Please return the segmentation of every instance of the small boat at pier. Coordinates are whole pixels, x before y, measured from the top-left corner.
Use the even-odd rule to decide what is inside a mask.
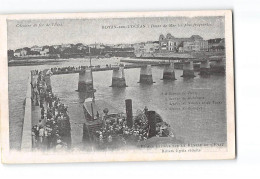
[[[84,143],[88,146],[94,147],[98,149],[115,149],[120,148],[124,146],[132,145],[137,146],[138,143],[148,140],[154,137],[164,137],[175,138],[169,124],[162,120],[161,116],[154,111],[149,111],[146,106],[143,111],[139,110],[138,109],[138,113],[133,116],[132,111],[132,100],[126,99],[126,111],[125,113],[117,109],[103,100],[92,100],[90,99],[85,102],[83,106],[84,113],[86,121],[83,127],[83,139]]]

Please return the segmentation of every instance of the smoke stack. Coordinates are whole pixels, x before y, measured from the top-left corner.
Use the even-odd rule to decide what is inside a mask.
[[[133,121],[132,106],[132,100],[131,99],[127,99],[125,100],[126,108],[126,115],[127,119],[126,117],[127,122],[127,126],[131,128],[133,125]]]
[[[156,135],[156,115],[155,111],[148,111],[147,114],[149,129],[149,136],[147,137],[152,137]]]

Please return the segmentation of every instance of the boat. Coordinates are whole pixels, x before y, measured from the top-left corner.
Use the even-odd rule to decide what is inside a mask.
[[[125,113],[112,106],[112,105],[102,100],[97,100],[89,99],[84,102],[83,108],[86,121],[83,126],[83,142],[87,145],[101,149],[111,148],[115,149],[121,147],[125,145],[136,145],[140,142],[155,137],[174,137],[170,129],[170,127],[167,123],[163,121],[159,114],[154,111],[148,111],[147,106],[143,111],[139,110],[139,113],[134,116],[132,114],[132,104],[130,105],[128,104],[133,102],[130,99],[126,100],[126,111]]]

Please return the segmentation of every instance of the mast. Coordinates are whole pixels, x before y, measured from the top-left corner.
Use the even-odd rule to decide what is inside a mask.
[[[91,64],[92,60],[91,55],[90,57],[90,66],[91,72],[91,76],[92,80],[91,78],[92,84],[92,101],[94,102],[95,101],[94,88],[93,75],[92,66],[92,62]],[[89,47],[89,51],[90,53],[90,49]]]

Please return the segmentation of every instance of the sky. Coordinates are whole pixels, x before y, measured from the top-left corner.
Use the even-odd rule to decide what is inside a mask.
[[[137,18],[125,18],[103,19],[61,19],[55,20],[51,19],[37,20],[7,20],[8,28],[7,30],[8,34],[8,49],[16,49],[26,47],[31,47],[35,45],[41,46],[46,45],[55,45],[71,43],[79,43],[88,44],[99,43],[108,44],[133,43],[151,41],[158,41],[160,33],[166,36],[167,33],[171,33],[173,36],[181,38],[189,37],[192,35],[199,35],[205,39],[205,40],[215,38],[224,38],[225,34],[224,17],[148,17],[141,17]]]

